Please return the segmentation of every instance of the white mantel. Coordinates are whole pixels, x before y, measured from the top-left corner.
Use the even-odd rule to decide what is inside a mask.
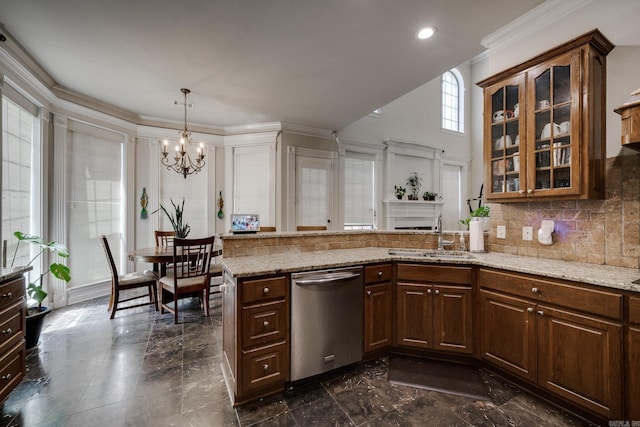
[[[388,199],[383,201],[386,221],[385,228],[391,230],[398,228],[420,228],[431,227],[431,229],[436,229],[437,216],[441,213],[443,201],[424,201]]]

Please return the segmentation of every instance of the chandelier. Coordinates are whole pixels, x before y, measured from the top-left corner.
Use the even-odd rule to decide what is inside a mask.
[[[203,144],[201,142],[197,150],[196,157],[194,162],[189,152],[191,145],[191,133],[187,127],[187,96],[191,90],[184,88],[180,89],[184,96],[184,129],[179,132],[180,139],[179,144],[176,145],[174,159],[168,159],[168,142],[166,139],[163,144],[161,163],[169,169],[183,175],[185,179],[189,175],[200,172],[205,165],[204,157],[205,157]],[[177,104],[176,100],[173,104]]]

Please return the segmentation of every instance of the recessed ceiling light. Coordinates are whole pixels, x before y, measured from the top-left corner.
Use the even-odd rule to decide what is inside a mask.
[[[427,27],[420,30],[416,33],[416,37],[421,40],[427,39],[431,37],[435,34],[435,28],[431,27]]]

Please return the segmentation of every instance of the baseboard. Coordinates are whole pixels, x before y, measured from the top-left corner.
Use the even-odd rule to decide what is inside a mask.
[[[70,305],[82,302],[96,298],[110,295],[111,291],[111,281],[102,282],[76,287],[72,287],[67,290],[67,305]]]

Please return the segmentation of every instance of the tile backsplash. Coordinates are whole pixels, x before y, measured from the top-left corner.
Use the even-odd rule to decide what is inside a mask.
[[[486,240],[487,250],[536,257],[558,259],[633,268],[639,268],[640,252],[640,153],[607,159],[606,168],[606,200],[584,200],[512,203],[491,203],[491,230]],[[555,221],[555,230],[553,236],[554,245],[544,246],[537,241],[537,231],[545,218]],[[534,228],[534,241],[522,241],[522,229],[526,225]],[[496,228],[499,224],[507,227],[506,239],[496,239]]]

